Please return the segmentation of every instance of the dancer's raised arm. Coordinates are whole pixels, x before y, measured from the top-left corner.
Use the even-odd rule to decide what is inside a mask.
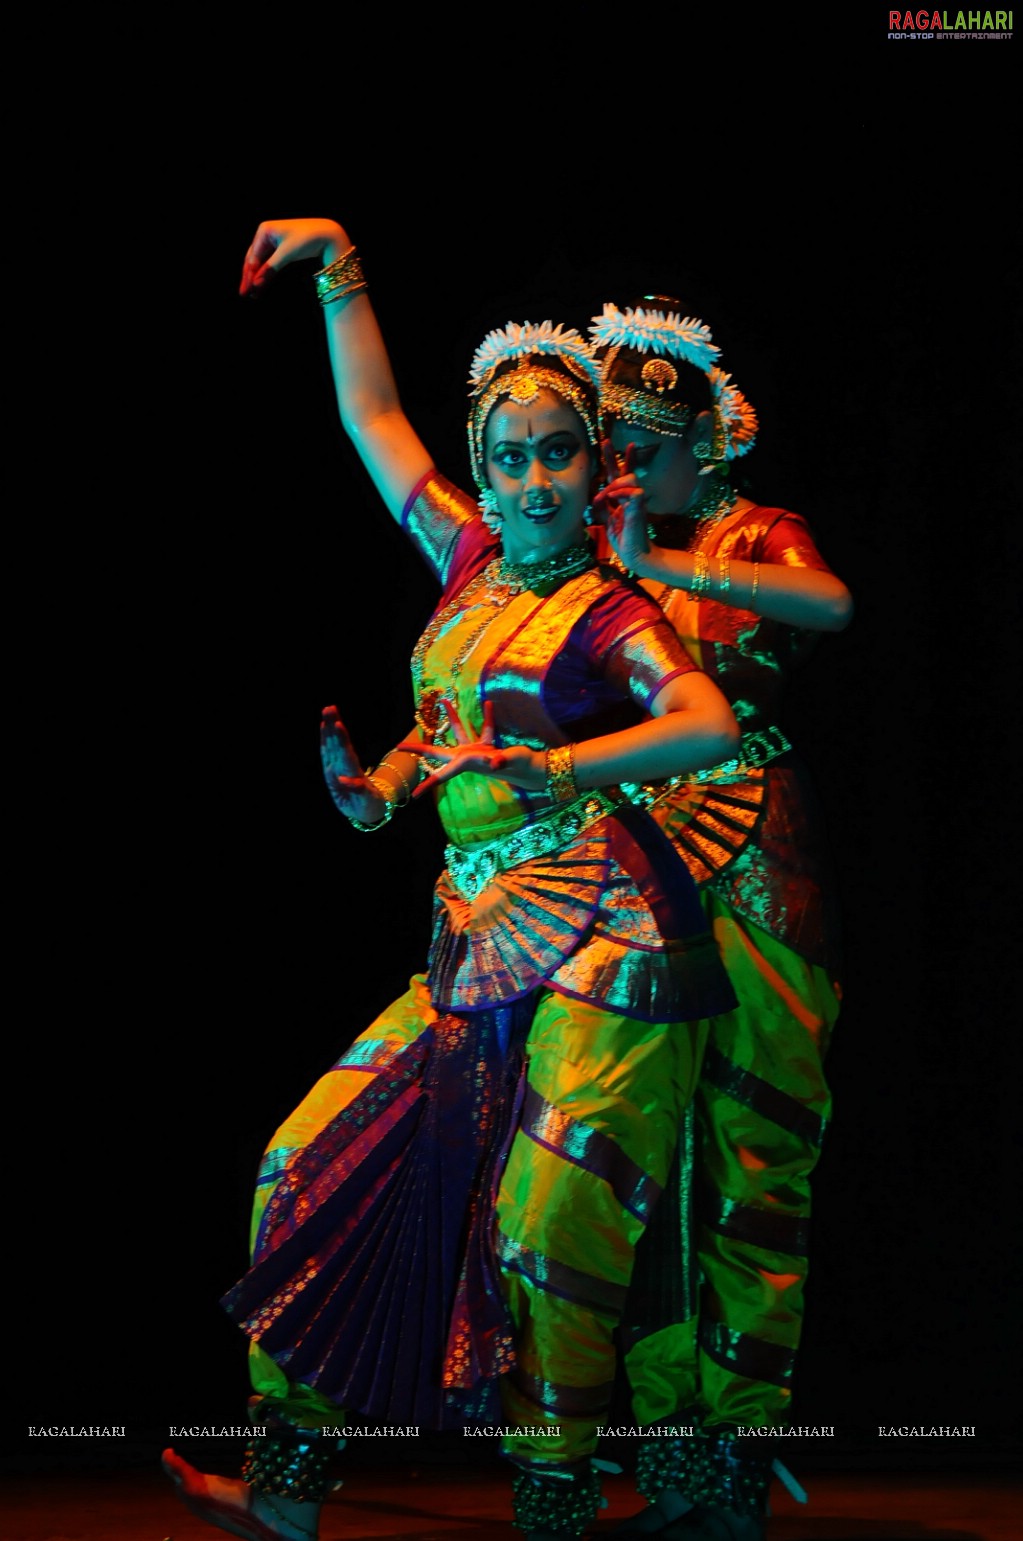
[[[358,253],[341,224],[324,217],[265,221],[259,224],[244,259],[239,293],[253,297],[264,291],[272,278],[294,262],[315,263],[314,278],[325,321],[329,353],[341,422],[392,516],[399,521],[410,492],[432,468],[433,460],[410,423],[400,401],[385,343],[370,301]]]

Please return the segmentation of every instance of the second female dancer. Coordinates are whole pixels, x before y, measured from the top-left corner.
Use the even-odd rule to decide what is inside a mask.
[[[689,864],[739,1002],[711,1023],[696,1096],[686,1118],[676,1165],[683,1202],[661,1204],[644,1238],[628,1312],[626,1365],[639,1424],[680,1423],[695,1429],[686,1438],[640,1442],[638,1484],[652,1506],[630,1526],[630,1534],[693,1541],[760,1541],[773,1463],[744,1431],[789,1422],[808,1268],[811,1182],[832,1105],[823,1063],[840,1004],[840,964],[834,881],[813,786],[782,725],[785,685],[821,632],[842,630],[852,618],[852,596],[821,555],[805,519],[790,510],[756,503],[733,485],[734,465],[753,448],[759,424],[753,408],[723,368],[710,329],[670,301],[653,297],[633,307],[606,304],[589,328],[600,362],[609,485],[598,497],[615,552],[661,606],[689,653],[728,695],[742,730],[742,751],[730,765],[635,791]]]

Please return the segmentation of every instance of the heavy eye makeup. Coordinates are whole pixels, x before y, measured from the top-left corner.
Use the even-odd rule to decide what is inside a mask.
[[[654,442],[647,444],[633,444],[633,470],[649,467],[657,456],[660,446]]]
[[[539,458],[547,468],[555,470],[564,468],[571,464],[580,449],[580,442],[576,436],[566,432],[554,435],[543,441],[538,448]],[[490,455],[490,463],[509,475],[519,474],[525,469],[528,459],[527,447],[513,441],[500,441],[493,449]]]

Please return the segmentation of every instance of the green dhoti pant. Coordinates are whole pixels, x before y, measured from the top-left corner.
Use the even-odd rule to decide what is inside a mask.
[[[611,1411],[616,1365],[615,1335],[632,1275],[636,1245],[668,1179],[683,1111],[689,1102],[699,1068],[703,1029],[698,1023],[645,1023],[548,992],[541,995],[527,1046],[527,1085],[520,1124],[514,1138],[497,1199],[496,1246],[515,1329],[516,1365],[501,1381],[505,1423],[517,1431],[505,1436],[505,1453],[533,1467],[563,1469],[595,1452],[599,1426]],[[542,1430],[560,1430],[553,1439]]]
[[[693,1415],[705,1424],[775,1425],[787,1421],[795,1360],[802,1330],[812,1175],[832,1104],[822,1065],[840,1002],[832,977],[723,904],[711,891],[703,890],[704,904],[740,1005],[709,1021],[702,1068],[689,1125],[680,1142],[678,1180],[670,1199],[675,1211],[655,1217],[637,1268],[637,1295],[643,1298],[628,1327],[626,1365],[638,1425],[660,1424]]]

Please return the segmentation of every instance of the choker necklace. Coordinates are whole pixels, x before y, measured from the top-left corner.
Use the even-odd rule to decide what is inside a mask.
[[[727,484],[722,488],[719,482],[718,486],[711,485],[693,504],[682,511],[681,517],[701,524],[724,517],[726,513],[730,512],[737,500],[737,494],[733,487]]]
[[[573,545],[551,556],[530,562],[515,562],[503,556],[496,564],[496,581],[518,591],[538,588],[576,575],[596,564],[596,551],[592,542],[588,539],[582,543]]]
[[[690,551],[698,549],[721,521],[732,512],[738,500],[738,494],[731,486],[722,491],[714,488],[715,496],[702,498],[696,506],[683,512],[648,521],[647,528],[648,540],[667,548]]]

